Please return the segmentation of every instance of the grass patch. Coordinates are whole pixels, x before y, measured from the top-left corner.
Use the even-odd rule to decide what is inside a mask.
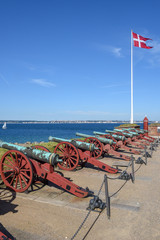
[[[140,126],[136,124],[132,124],[128,123],[129,124],[123,124],[116,127],[117,128],[140,128]]]
[[[50,152],[53,152],[55,147],[58,143],[54,142],[42,142],[41,144],[41,142],[37,144],[33,144],[30,146],[39,145],[46,147]]]
[[[42,142],[35,144],[25,144],[23,145],[27,147],[28,146],[40,145],[45,147],[51,152],[53,152],[55,147],[58,143],[54,142],[43,142],[41,143]],[[4,153],[8,151],[8,149],[0,148],[0,159],[1,159]],[[22,145],[21,143],[20,145]]]
[[[0,148],[0,160],[4,154],[7,150],[3,148]]]

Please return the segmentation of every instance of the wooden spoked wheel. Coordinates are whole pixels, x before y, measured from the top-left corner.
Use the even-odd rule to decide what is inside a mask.
[[[60,142],[62,143],[58,143],[54,150],[54,153],[58,154],[60,159],[64,160],[62,161],[64,162],[60,163],[57,164],[59,168],[70,171],[74,169],[78,166],[79,162],[79,155],[78,151],[75,146],[70,143],[66,142]]]
[[[0,164],[0,171],[1,177],[5,185],[16,192],[23,192],[27,190],[32,183],[33,179],[33,172],[32,165],[29,159],[22,153],[16,150],[9,150],[2,156]]]
[[[43,151],[50,152],[49,149],[48,149],[45,147],[40,145],[36,145],[31,147],[34,149],[43,150]]]
[[[96,148],[99,148],[97,149],[92,152],[91,153],[91,157],[98,158],[102,155],[103,149],[102,144],[97,138],[91,137],[89,137],[83,140],[86,142],[92,144],[94,144]]]
[[[47,180],[45,179],[43,179],[37,175],[36,171],[34,171],[34,179],[33,177],[34,181],[33,179],[34,185],[36,184],[40,184],[41,183],[46,184],[47,182]],[[30,147],[33,149],[36,149],[48,152],[50,152],[49,149],[46,148],[46,147],[39,145],[35,145]]]

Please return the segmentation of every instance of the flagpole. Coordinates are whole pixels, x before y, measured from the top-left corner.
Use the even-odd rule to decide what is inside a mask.
[[[132,35],[132,29],[131,32],[131,116],[130,123],[133,124],[133,50]]]

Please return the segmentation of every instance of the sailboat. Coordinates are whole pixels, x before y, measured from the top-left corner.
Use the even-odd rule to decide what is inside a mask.
[[[4,124],[3,123],[2,129],[6,129],[7,128],[6,123],[5,121]]]

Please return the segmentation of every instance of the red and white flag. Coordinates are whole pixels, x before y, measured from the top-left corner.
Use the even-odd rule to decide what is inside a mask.
[[[149,49],[153,48],[151,46],[147,46],[146,43],[147,40],[153,40],[149,38],[145,38],[133,32],[132,33],[134,45],[136,47],[144,48]]]

